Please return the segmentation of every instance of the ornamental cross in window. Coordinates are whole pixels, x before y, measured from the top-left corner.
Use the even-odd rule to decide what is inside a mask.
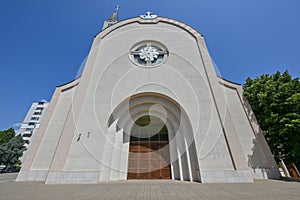
[[[163,49],[151,44],[152,43],[147,43],[145,44],[140,46],[135,49],[136,50],[131,51],[131,55],[133,55],[135,61],[142,65],[151,66],[158,64],[162,61],[163,61],[164,57],[167,53],[167,51]]]

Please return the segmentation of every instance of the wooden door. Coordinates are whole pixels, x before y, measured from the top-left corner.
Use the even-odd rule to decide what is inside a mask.
[[[148,133],[136,133],[130,137],[129,155],[128,162],[128,179],[171,179],[171,174],[169,158],[168,135],[167,128],[165,127],[153,135],[150,130]],[[144,137],[136,137],[142,135]]]
[[[128,179],[171,179],[170,166],[167,158],[161,155],[159,150],[169,143],[149,142],[130,142],[129,152],[128,173]],[[163,151],[166,152],[166,150]]]

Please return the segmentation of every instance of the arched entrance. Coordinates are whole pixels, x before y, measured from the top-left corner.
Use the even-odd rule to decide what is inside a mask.
[[[128,179],[171,179],[170,159],[169,146],[168,130],[165,124],[162,120],[157,117],[148,115],[144,115],[136,120],[134,124],[131,129],[129,150],[128,163]]]
[[[195,144],[193,130],[188,116],[182,107],[173,99],[163,94],[151,92],[144,92],[133,95],[128,98],[123,100],[113,111],[108,120],[108,127],[115,138],[112,140],[120,142],[117,150],[120,151],[119,158],[118,170],[111,170],[111,173],[116,173],[115,177],[119,176],[121,180],[132,179],[167,179],[180,180],[201,181],[198,161]]]

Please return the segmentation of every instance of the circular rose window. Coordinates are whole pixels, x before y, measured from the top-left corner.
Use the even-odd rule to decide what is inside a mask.
[[[145,66],[147,67],[156,66],[163,63],[166,59],[168,55],[168,52],[165,46],[157,42],[153,41],[146,41],[148,42],[143,42],[139,43],[132,48],[130,52],[130,57],[132,61],[140,66]]]

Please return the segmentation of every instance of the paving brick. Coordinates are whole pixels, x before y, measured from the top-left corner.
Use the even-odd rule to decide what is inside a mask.
[[[194,200],[199,199],[203,200],[218,199],[224,200],[241,199],[272,199],[296,200],[300,199],[300,182],[290,182],[270,180],[257,180],[253,183],[215,183],[206,184],[167,180],[133,180],[127,181],[105,182],[97,184],[80,184],[48,185],[38,182],[14,182],[17,174],[0,174],[0,199],[6,200],[35,199],[39,200],[44,199],[75,200],[98,199],[113,200],[117,199],[140,200],[170,200],[185,199]]]

